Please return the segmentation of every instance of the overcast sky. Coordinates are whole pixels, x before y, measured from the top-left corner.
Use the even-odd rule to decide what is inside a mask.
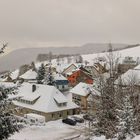
[[[8,41],[9,43],[13,48],[28,47],[28,46],[35,47],[54,45],[68,45],[66,46],[75,45],[81,45],[90,42],[102,43],[103,42],[129,43],[140,43],[140,0],[0,0],[0,36],[1,42]]]

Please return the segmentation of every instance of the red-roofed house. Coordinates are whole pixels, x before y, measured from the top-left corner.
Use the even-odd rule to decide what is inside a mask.
[[[93,80],[91,75],[90,75],[84,71],[80,69],[77,70],[72,73],[72,74],[67,77],[67,78],[69,82],[70,86],[74,86],[81,82],[83,82],[89,84],[93,84]]]

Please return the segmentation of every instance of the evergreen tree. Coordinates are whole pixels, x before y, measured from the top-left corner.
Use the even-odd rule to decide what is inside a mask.
[[[6,139],[13,134],[15,134],[13,133],[19,131],[20,127],[21,128],[19,124],[18,126],[18,122],[17,120],[12,113],[13,113],[13,110],[8,107],[11,105],[11,101],[8,99],[8,95],[11,94],[15,93],[15,88],[6,88],[3,86],[1,86],[0,89],[0,140]]]
[[[53,81],[52,70],[52,66],[51,68],[52,62],[51,64],[52,58],[52,53],[50,51],[49,56],[49,63],[48,70],[45,76],[45,81],[44,79],[45,83],[45,84],[52,85],[53,85]]]
[[[2,140],[6,139],[16,132],[19,131],[19,130],[21,127],[18,123],[17,119],[15,118],[13,114],[13,110],[9,108],[11,104],[11,100],[8,99],[8,95],[10,94],[14,94],[16,89],[14,88],[5,88],[4,86],[0,86],[0,140]],[[3,44],[3,46],[0,50],[0,54],[4,53],[4,51],[7,46],[7,44]]]
[[[39,68],[38,72],[37,73],[37,79],[36,77],[37,80],[38,85],[39,84],[43,84],[43,82],[45,78],[45,67],[43,63],[42,63],[40,67]]]
[[[51,66],[50,65],[49,70],[47,76],[47,84],[49,85],[53,85],[53,79]]]

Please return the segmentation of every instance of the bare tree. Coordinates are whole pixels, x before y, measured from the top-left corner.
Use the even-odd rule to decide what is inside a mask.
[[[0,49],[0,54],[4,53],[4,51],[8,45],[8,43],[4,44],[3,45]]]
[[[115,137],[117,133],[117,126],[119,122],[118,118],[117,117],[118,112],[117,111],[118,107],[116,93],[116,89],[114,84],[115,78],[117,74],[116,68],[118,63],[119,59],[118,55],[117,55],[113,53],[113,49],[111,44],[109,44],[109,51],[106,56],[106,62],[109,68],[109,77],[104,77],[104,75],[100,74],[98,76],[98,90],[99,90],[101,94],[100,99],[100,103],[97,109],[96,115],[97,121],[96,125],[95,123],[96,133],[97,133],[101,135],[105,135],[107,139],[110,138],[112,138],[111,139]]]
[[[68,56],[67,58],[67,62],[69,65],[72,61],[72,60],[71,56]]]
[[[118,65],[120,57],[120,54],[119,53],[114,51],[112,46],[113,45],[109,44],[109,48],[107,53],[106,54],[106,60],[109,67],[109,70],[110,78],[114,78],[116,76],[117,72]]]

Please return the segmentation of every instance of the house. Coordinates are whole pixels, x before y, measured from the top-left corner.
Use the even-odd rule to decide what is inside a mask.
[[[124,73],[130,69],[132,69],[138,65],[140,60],[139,61],[139,57],[135,58],[131,57],[125,57],[124,59],[123,57],[122,63],[118,64],[118,73],[120,74]]]
[[[91,105],[92,104],[93,106],[93,110],[95,111],[97,107],[96,108],[97,104],[98,100],[99,100],[100,92],[94,89],[92,85],[90,84],[88,84],[80,82],[80,83],[70,90],[71,95],[72,93],[72,98],[75,103],[80,106],[82,110],[87,110]],[[91,102],[92,100],[92,103]]]
[[[24,116],[25,114],[32,113],[38,114],[44,116],[46,121],[54,120],[62,118],[66,118],[68,115],[72,115],[77,113],[79,107],[75,103],[70,100],[69,100],[57,89],[53,86],[37,84],[23,83],[19,89],[19,91],[17,95],[16,94],[17,99],[14,100],[13,103],[14,108],[20,108],[15,114],[20,116]]]
[[[77,70],[71,73],[70,74],[67,78],[69,82],[70,86],[74,86],[81,82],[84,82],[88,84],[93,84],[93,79],[91,75],[87,72],[82,70],[83,69],[77,69]]]
[[[134,101],[134,105],[139,105],[140,101],[140,93],[139,95],[140,91],[140,65],[139,65],[135,67],[136,68],[130,69],[126,72],[121,75],[116,81],[115,79],[115,83],[116,85],[121,87],[124,93],[130,91],[132,96],[131,95],[131,99]]]
[[[92,76],[92,75],[89,70],[88,71],[85,67],[81,66],[80,68],[79,66],[79,69],[91,76]]]
[[[64,91],[69,89],[69,84],[68,86],[69,82],[67,79],[68,78],[66,78],[61,74],[57,73],[59,74],[55,74],[53,77],[54,82],[54,86],[61,91]]]
[[[26,72],[31,69],[35,71],[36,71],[35,63],[33,62],[30,63],[32,64],[27,64],[20,66],[19,71],[19,76],[24,74]]]
[[[67,77],[67,74],[71,73],[71,72],[76,70],[78,68],[75,64],[71,64],[69,65],[63,70],[62,74]]]
[[[26,82],[35,83],[36,82],[37,72],[34,70],[31,69],[29,70],[22,75],[19,76],[19,79],[22,79]]]
[[[92,65],[86,65],[84,68],[88,70],[92,75],[94,77],[98,77],[99,74],[103,74],[103,73],[107,72],[105,64],[103,65],[99,63],[95,63]]]
[[[49,65],[51,64],[46,64],[45,66],[45,70],[47,74],[50,70],[52,73],[56,73],[57,71],[56,72],[56,67],[52,66]]]
[[[0,81],[7,82],[16,82],[17,79],[19,74],[19,69],[16,70],[12,72],[8,72],[3,75],[2,76],[1,74]]]
[[[130,69],[126,72],[121,75],[120,78],[118,78],[115,82],[115,84],[119,84],[119,80],[121,77],[121,84],[126,87],[126,86],[130,86],[130,84],[133,84],[131,83],[132,81],[134,86],[135,84],[136,87],[140,87],[140,65],[136,66],[135,68],[131,69]]]

